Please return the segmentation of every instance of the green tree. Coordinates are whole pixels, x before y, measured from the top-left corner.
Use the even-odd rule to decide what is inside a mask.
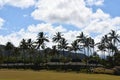
[[[14,50],[14,46],[11,42],[7,42],[5,46],[5,50],[7,53],[6,52],[7,58],[7,65],[8,67],[8,63],[12,61],[10,58],[10,56],[11,58]]]
[[[26,40],[25,39],[21,39],[23,40],[21,41],[19,47],[20,45],[20,49],[22,49],[22,61],[24,64],[25,67],[26,58],[26,54],[28,49],[28,45]]]
[[[71,50],[75,52],[76,54],[77,50],[80,50],[78,42],[75,40],[71,43]]]
[[[37,45],[37,50],[38,48],[40,53],[41,52],[41,49],[45,49],[45,42],[49,42],[49,41],[43,32],[39,32],[38,35],[36,43]],[[42,56],[39,55],[44,55],[44,54],[39,53],[37,59],[37,63],[44,62],[43,60],[44,60]]]
[[[107,48],[109,53],[109,47],[108,49],[109,41],[108,35],[104,35],[99,43],[96,44],[99,46],[97,46],[100,51],[102,51],[104,57],[102,58],[105,59],[106,58],[106,54],[105,53],[107,50]]]
[[[37,49],[44,48],[45,44],[44,42],[49,42],[49,41],[43,32],[39,32],[38,35],[37,42],[36,40],[37,48]]]
[[[82,31],[79,36],[75,37],[77,38],[76,41],[78,42],[79,46],[80,49],[82,47],[83,48],[83,52],[86,56],[87,55],[86,52],[85,45],[86,37],[84,33]]]
[[[59,43],[62,38],[63,40],[63,35],[59,32],[57,32],[52,39],[53,42],[58,43],[57,45],[57,49],[59,44]]]
[[[64,54],[65,49],[69,48],[67,46],[68,44],[66,39],[64,38],[62,38],[59,42],[58,48],[63,51],[63,56]]]
[[[35,50],[36,45],[34,43],[31,39],[28,39],[27,42],[29,53],[29,61],[31,64],[34,60],[32,59],[36,57],[33,56],[35,55],[35,52],[36,48]]]
[[[17,63],[17,67],[18,66],[20,58],[20,52],[19,48],[15,47],[14,51],[15,63]]]
[[[112,51],[112,57],[114,54],[115,53],[117,52],[117,49],[116,49],[118,45],[119,42],[120,44],[120,38],[119,34],[116,34],[118,33],[113,30],[111,30],[110,34],[109,32],[110,45],[111,47],[110,48]],[[115,49],[115,47],[116,47],[116,48]]]

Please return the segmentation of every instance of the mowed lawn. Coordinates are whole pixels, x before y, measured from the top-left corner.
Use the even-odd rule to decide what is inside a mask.
[[[62,72],[48,71],[39,71],[25,70],[0,70],[0,80],[120,80],[120,76],[109,75],[103,74],[88,74],[82,73],[68,72]]]

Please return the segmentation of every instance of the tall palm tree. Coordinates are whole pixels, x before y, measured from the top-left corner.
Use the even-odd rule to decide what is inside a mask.
[[[83,46],[82,47],[83,49],[83,53],[86,54],[85,46],[83,45],[85,45],[86,37],[84,33],[82,31],[79,36],[75,37],[78,39],[75,40],[79,43],[79,47]]]
[[[108,46],[110,42],[109,41],[108,35],[104,35],[99,43],[98,43],[95,45],[99,45],[97,46],[99,50],[103,52],[103,57],[104,55],[103,59],[107,58],[106,57],[106,54],[105,53],[107,50],[107,48],[109,53],[109,47]]]
[[[111,51],[112,52],[112,56],[113,66],[114,66],[115,57],[114,56],[118,51],[117,46],[118,48],[118,43],[120,43],[120,37],[119,33],[118,35],[116,31],[112,30],[111,31],[109,34],[108,32],[110,43],[108,47]]]
[[[37,47],[33,44],[35,43],[30,39],[28,39],[27,42],[28,47],[29,51],[29,55],[30,63],[32,63],[33,59],[32,61],[32,56],[35,51],[35,47]]]
[[[97,46],[100,52],[101,50],[102,52],[103,56],[104,54],[104,60],[105,58],[105,54],[106,48],[104,44],[100,42],[100,43],[97,44]]]
[[[78,41],[74,40],[71,44],[70,51],[74,51],[74,52],[76,56],[76,60],[78,58],[77,54],[76,54],[78,50],[81,51],[83,49],[79,47]]]
[[[87,57],[86,58],[86,65],[87,65],[90,59],[90,55],[92,55],[93,54],[91,50],[91,48],[94,48],[94,40],[90,37],[85,37],[83,47],[86,48],[87,52],[86,53]]]
[[[49,41],[43,32],[39,32],[38,35],[37,41],[35,42],[37,45],[37,49],[39,49],[39,53],[37,57],[37,65],[41,62],[43,62],[43,57],[40,55],[42,55],[40,50],[45,48],[45,42],[49,42]]]
[[[76,54],[76,51],[80,49],[79,46],[78,42],[75,40],[71,43],[71,50],[75,52]]]
[[[21,41],[19,47],[20,45],[20,49],[22,49],[22,59],[25,67],[25,56],[26,58],[25,54],[27,49],[28,49],[28,45],[26,40],[25,39],[21,39],[23,40]]]
[[[58,47],[60,40],[64,38],[62,37],[63,35],[59,32],[57,32],[52,39],[53,42],[58,43],[57,46]]]
[[[96,51],[94,51],[95,43],[94,39],[90,38],[90,48],[94,49],[91,51],[91,55],[94,55],[92,54]]]
[[[113,30],[111,30],[111,32],[109,34],[109,38],[111,42],[111,44],[112,44],[117,47],[117,43],[120,42],[120,35],[118,34]],[[116,51],[117,50],[113,50],[111,51]],[[113,47],[112,49],[114,49]],[[116,53],[117,52],[115,52],[115,53]]]
[[[37,49],[43,48],[44,44],[44,42],[49,42],[49,41],[46,36],[45,36],[43,32],[39,32],[38,34],[37,43],[36,41],[37,47]]]
[[[62,38],[59,42],[58,48],[62,50],[63,52],[63,56],[64,54],[64,50],[67,49],[67,44],[68,46],[67,40],[64,38]]]

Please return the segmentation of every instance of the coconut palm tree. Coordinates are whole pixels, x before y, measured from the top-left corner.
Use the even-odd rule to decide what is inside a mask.
[[[118,35],[116,31],[112,30],[110,31],[112,32],[108,33],[109,37],[109,41],[108,50],[109,48],[111,50],[112,58],[113,63],[112,61],[113,64],[112,64],[114,67],[114,62],[115,58],[114,55],[118,52],[117,45],[118,47],[118,43],[120,43],[120,37],[119,33]]]
[[[104,55],[104,59],[105,59],[105,55],[106,47],[104,44],[105,43],[101,43],[101,42],[97,44],[97,46],[100,52],[101,50],[103,55]]]
[[[109,38],[111,39],[114,44],[114,45],[118,42],[120,42],[120,35],[118,34],[113,30],[111,30],[110,34],[109,32],[110,37]]]
[[[28,39],[27,42],[28,47],[29,51],[29,56],[30,62],[31,64],[33,60],[32,59],[33,53],[35,53],[35,47],[37,46],[35,46],[33,41],[30,39]]]
[[[62,38],[63,40],[63,35],[59,32],[57,32],[52,39],[53,42],[58,43],[57,46],[58,48],[59,42]]]
[[[49,41],[46,36],[45,36],[43,32],[39,32],[38,34],[37,43],[36,41],[37,47],[37,49],[44,48],[44,42],[49,42]]]
[[[75,37],[78,39],[75,40],[79,43],[79,47],[83,46],[82,47],[83,49],[83,53],[86,54],[85,46],[83,45],[85,45],[86,37],[84,33],[82,31],[79,36]]]
[[[99,43],[96,44],[99,50],[100,51],[104,52],[102,53],[104,57],[102,58],[105,59],[106,58],[105,53],[107,50],[107,48],[109,53],[109,46],[108,48],[109,42],[109,40],[108,35],[104,35]]]
[[[72,51],[74,51],[76,54],[76,51],[80,49],[79,46],[78,42],[75,40],[71,43],[71,47],[70,47]]]
[[[92,56],[95,51],[94,50],[95,44],[94,39],[90,38],[90,48],[92,48],[91,53]]]
[[[23,40],[21,41],[19,46],[20,48],[21,50],[22,48],[22,59],[25,67],[25,59],[26,55],[25,57],[26,50],[28,49],[28,44],[26,40],[25,39],[21,39]]]
[[[63,56],[64,54],[65,49],[67,49],[67,44],[68,46],[67,40],[64,38],[62,38],[59,42],[58,48],[62,50],[63,52]]]
[[[118,42],[120,42],[120,35],[118,34],[113,30],[111,30],[111,32],[109,34],[109,38],[111,42],[111,44],[115,47],[116,46],[117,47]],[[111,48],[111,49],[115,49],[116,48]],[[117,50],[113,50],[111,51],[116,51]],[[113,56],[113,52],[112,53]],[[115,53],[116,53],[117,52],[115,52]]]
[[[93,54],[91,50],[91,47],[92,49],[94,45],[93,40],[91,37],[86,37],[84,40],[84,45],[83,45],[85,49],[86,47],[87,52],[86,53],[87,57],[86,58],[86,66],[88,63],[90,58],[90,54]]]
[[[37,57],[37,66],[38,64],[38,63],[43,62],[43,57],[40,55],[44,55],[40,53],[41,51],[40,50],[45,48],[45,42],[49,42],[49,41],[43,32],[39,32],[38,35],[37,41],[35,42],[37,46],[37,49],[39,49],[39,53]]]
[[[82,51],[82,48],[79,47],[78,41],[74,40],[71,44],[70,51],[74,51],[74,52],[76,56],[76,61],[78,57],[76,53],[77,53],[78,49],[80,51]]]

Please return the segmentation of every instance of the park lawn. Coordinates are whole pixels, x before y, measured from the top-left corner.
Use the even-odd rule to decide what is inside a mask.
[[[44,71],[46,70],[39,71],[25,70],[0,70],[0,80],[120,80],[120,76],[109,75],[103,74],[90,74],[82,73],[68,72],[63,72],[49,71]]]

